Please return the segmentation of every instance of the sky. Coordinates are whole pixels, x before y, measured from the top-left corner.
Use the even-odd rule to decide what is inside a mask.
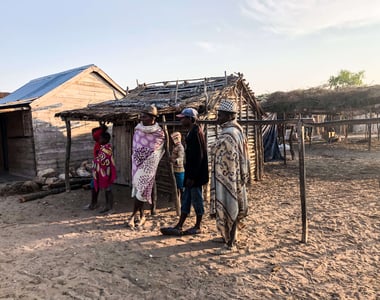
[[[367,85],[380,84],[380,1],[376,0],[163,0],[67,0],[63,1],[41,0],[0,0],[0,92],[12,92],[33,79],[90,64],[98,66],[123,88],[135,89],[136,83],[203,78],[241,72],[255,94],[309,88],[325,84],[332,75],[336,75],[343,69],[353,72],[365,71],[364,81]]]

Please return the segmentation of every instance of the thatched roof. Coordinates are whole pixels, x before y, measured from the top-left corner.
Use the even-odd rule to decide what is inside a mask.
[[[298,90],[287,92],[277,92],[267,95],[262,95],[261,105],[265,111],[283,113],[338,114],[350,112],[357,114],[372,112],[380,112],[380,85],[366,87],[346,88],[335,89],[335,90],[319,88],[315,88],[304,90]]]
[[[248,100],[251,106],[259,112],[259,116],[263,114],[259,103],[255,100],[254,95],[240,73],[239,76],[233,75],[222,77],[216,77],[200,79],[175,81],[160,82],[140,85],[131,91],[127,91],[127,95],[123,99],[117,100],[113,100],[90,106],[86,108],[60,112],[55,115],[64,119],[101,121],[114,122],[132,121],[137,119],[140,112],[146,107],[153,104],[157,107],[159,114],[166,114],[177,113],[186,107],[192,107],[198,109],[199,113],[204,115],[207,119],[207,112],[213,109],[222,97],[234,95],[238,99],[237,90],[242,91],[244,98]]]

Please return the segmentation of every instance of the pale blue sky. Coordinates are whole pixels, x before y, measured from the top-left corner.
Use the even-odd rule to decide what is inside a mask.
[[[32,79],[89,64],[95,64],[124,88],[135,88],[137,78],[140,83],[170,80],[199,78],[224,75],[225,70],[228,74],[241,71],[256,94],[316,86],[327,82],[330,75],[336,75],[342,68],[355,72],[365,70],[367,84],[380,84],[380,0],[216,0],[134,0],[67,0],[63,1],[43,0],[0,0],[0,91],[12,92]]]

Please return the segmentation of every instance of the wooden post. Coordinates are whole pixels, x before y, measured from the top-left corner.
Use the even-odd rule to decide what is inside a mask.
[[[175,98],[175,104],[177,104],[178,92],[178,78],[176,82]]]
[[[207,94],[207,89],[206,78],[204,78],[204,92],[206,101],[205,102],[205,110],[207,116],[208,111],[209,101],[208,92]]]
[[[286,122],[283,123],[279,125],[282,126],[282,133],[283,149],[284,161],[284,165],[288,164],[287,163],[286,150]],[[284,112],[283,114],[283,120],[287,119],[286,118],[286,114]]]
[[[292,159],[293,161],[295,157],[294,157],[295,155],[293,145],[293,137],[294,127],[292,124],[289,137],[289,146]]]
[[[308,224],[307,220],[306,199],[306,176],[304,158],[305,154],[304,135],[304,126],[301,119],[298,124],[298,130],[299,137],[298,135],[299,153],[299,165],[300,187],[301,206],[302,218],[302,236],[301,243],[307,243],[308,235]]]
[[[372,125],[370,122],[368,125],[368,149],[370,153],[371,149],[371,145],[372,133],[371,135],[372,131]]]
[[[156,215],[157,199],[157,188],[156,179],[153,184],[152,195],[152,200],[151,211],[151,215]]]
[[[71,191],[70,182],[70,178],[69,174],[70,164],[71,144],[71,127],[70,120],[66,119],[65,120],[67,136],[66,148],[65,167],[65,184],[66,190],[67,192]]]
[[[176,177],[175,179],[174,171],[173,167],[170,161],[170,146],[169,148],[170,137],[168,132],[167,125],[163,125],[163,127],[165,135],[166,140],[165,145],[166,146],[165,151],[167,158],[168,168],[170,177],[172,180],[172,186],[173,190],[171,196],[174,201],[177,215],[179,216],[180,214],[180,203],[177,190]],[[162,117],[163,122],[166,123],[166,119],[164,114]]]
[[[379,142],[380,138],[380,131],[379,128],[380,130],[379,122],[377,122],[377,138]],[[379,118],[379,113],[377,113],[377,118]]]

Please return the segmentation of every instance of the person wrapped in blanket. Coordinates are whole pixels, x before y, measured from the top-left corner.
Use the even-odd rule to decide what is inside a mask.
[[[95,143],[94,142],[93,153],[93,161],[97,156],[101,147],[100,141],[100,137],[102,133],[107,132],[108,128],[105,124],[101,124],[101,126],[93,128],[92,131],[92,137]],[[93,210],[97,208],[98,208],[98,202],[97,204],[98,198],[98,191],[94,189],[94,180],[92,179],[90,184],[91,190],[91,202],[82,208],[85,210]]]
[[[219,250],[221,253],[230,251],[236,248],[237,231],[239,223],[248,214],[248,207],[246,187],[250,177],[249,170],[249,161],[247,139],[241,127],[236,120],[237,111],[235,102],[227,99],[222,99],[218,111],[218,117],[217,121],[222,129],[216,141],[211,150],[211,167],[210,214],[211,218],[216,218],[216,224],[217,228],[221,234],[225,245]]]
[[[158,166],[159,163],[164,154],[164,149],[165,135],[163,130],[157,123],[158,112],[156,106],[148,106],[140,115],[140,122],[135,128],[132,145],[132,196],[134,199],[134,207],[132,215],[128,219],[127,224],[130,228],[134,228],[136,226],[142,226],[145,222],[146,218],[144,212],[144,204],[147,202],[152,205],[152,214],[155,214],[155,203],[152,202],[152,192],[155,182],[155,178]]]
[[[100,148],[96,157],[93,162],[93,168],[92,172],[94,183],[94,189],[98,194],[100,190],[105,190],[105,197],[106,201],[105,206],[101,209],[100,213],[110,213],[113,208],[113,196],[111,186],[114,182],[116,178],[116,169],[113,157],[112,146],[109,142],[111,137],[108,132],[102,132],[99,139]]]

